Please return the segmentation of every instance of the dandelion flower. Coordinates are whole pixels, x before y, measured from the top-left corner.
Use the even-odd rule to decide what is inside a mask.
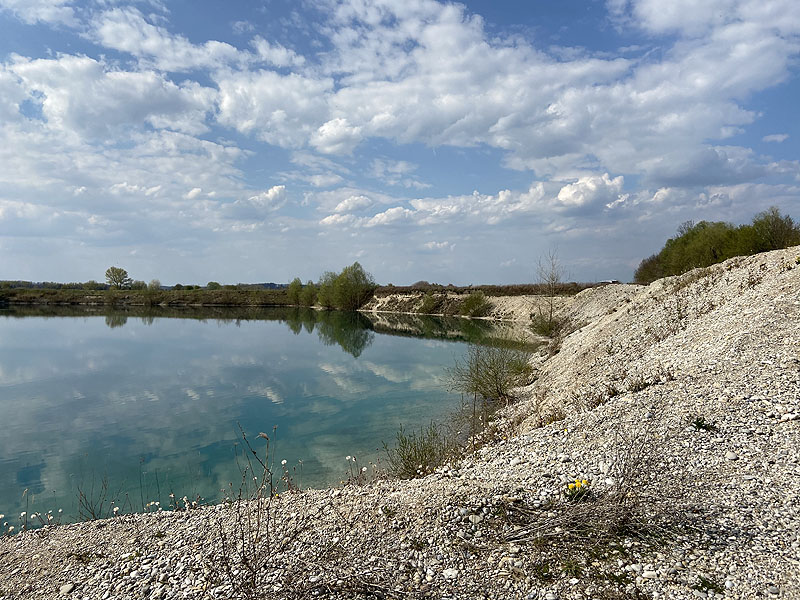
[[[581,481],[584,486],[589,485],[589,481],[585,479]]]
[[[570,483],[569,482],[568,487],[570,490],[575,489],[575,485],[574,483]]]

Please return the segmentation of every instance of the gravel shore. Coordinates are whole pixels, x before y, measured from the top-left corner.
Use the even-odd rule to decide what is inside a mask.
[[[175,512],[168,511],[39,529],[0,539],[0,599],[67,598],[107,599],[316,598],[568,599],[603,598],[800,598],[800,247],[730,261],[645,286],[612,285],[585,290],[558,308],[575,330],[536,358],[536,382],[518,391],[520,400],[504,409],[490,430],[493,438],[476,452],[422,479],[407,481],[380,480],[333,489],[286,493],[246,505],[236,502]],[[492,299],[501,314],[530,312],[530,306],[515,298],[513,310]]]

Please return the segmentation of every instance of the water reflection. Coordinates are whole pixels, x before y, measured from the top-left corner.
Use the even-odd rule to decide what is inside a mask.
[[[76,488],[88,489],[105,479],[137,509],[152,499],[167,503],[169,493],[218,499],[220,490],[241,479],[234,460],[239,423],[251,434],[277,427],[275,457],[296,468],[302,459],[302,485],[327,485],[344,476],[346,454],[376,458],[382,441],[391,441],[398,426],[416,427],[459,403],[446,393],[442,374],[464,348],[448,341],[488,335],[486,327],[457,320],[379,317],[304,309],[87,309],[47,307],[0,309],[0,470],[0,513],[36,509],[61,508],[76,515]]]

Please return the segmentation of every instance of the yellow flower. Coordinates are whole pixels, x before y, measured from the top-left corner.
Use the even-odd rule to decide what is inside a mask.
[[[575,488],[575,484],[574,483],[570,483],[569,485],[568,483],[568,487],[569,489],[573,489]]]
[[[589,485],[589,481],[585,479],[582,482],[583,485]]]

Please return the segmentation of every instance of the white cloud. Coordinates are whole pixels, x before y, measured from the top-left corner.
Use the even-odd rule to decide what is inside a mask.
[[[256,195],[243,199],[236,200],[230,207],[230,214],[236,218],[243,219],[258,219],[263,218],[269,213],[276,211],[284,205],[287,199],[286,187],[282,185],[277,185]]]
[[[325,97],[334,84],[329,78],[319,80],[296,74],[283,75],[270,71],[229,73],[219,76],[219,123],[247,134],[251,133],[265,142],[284,147],[302,147],[326,119],[327,106]]]
[[[790,137],[788,134],[770,134],[772,135],[767,135],[762,138],[762,142],[768,142],[781,143]]]
[[[334,209],[334,213],[339,213],[337,214],[354,212],[368,208],[373,205],[373,201],[369,198],[363,195],[359,195],[357,196],[350,196],[338,204]]]
[[[77,23],[72,5],[72,0],[0,0],[0,9],[8,10],[25,23],[33,24],[38,22],[60,24],[72,26]]]
[[[354,148],[361,140],[361,127],[351,126],[345,118],[337,118],[329,121],[320,126],[316,132],[311,136],[310,143],[314,147],[320,152],[324,154],[351,154]]]
[[[202,192],[202,188],[198,187],[195,187],[185,194],[184,197],[185,199],[190,200],[197,198]]]
[[[617,199],[621,193],[624,182],[623,176],[618,176],[612,179],[607,172],[600,176],[587,176],[579,178],[576,182],[565,185],[558,193],[557,199],[560,204],[567,208],[580,209],[601,204],[606,205]]]
[[[200,133],[208,130],[205,122],[206,114],[213,106],[214,91],[192,82],[177,85],[152,71],[136,72],[113,70],[101,62],[85,56],[62,55],[55,59],[30,60],[17,57],[13,62],[2,67],[20,79],[23,88],[32,102],[40,103],[42,113],[50,126],[82,136],[105,137],[115,128],[148,124],[156,128],[166,128],[189,133]]]

